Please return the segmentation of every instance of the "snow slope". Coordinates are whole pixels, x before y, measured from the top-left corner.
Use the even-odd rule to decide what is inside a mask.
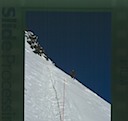
[[[25,121],[110,121],[111,117],[110,115],[111,105],[107,102],[77,81],[77,80],[73,79],[68,75],[55,66],[51,61],[46,61],[46,60],[42,55],[42,57],[32,52],[32,50],[27,42],[26,43],[27,38],[25,36],[25,113]]]

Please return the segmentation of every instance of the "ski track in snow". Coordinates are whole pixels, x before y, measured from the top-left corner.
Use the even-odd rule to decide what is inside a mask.
[[[73,79],[68,75],[64,72],[55,66],[54,65],[51,61],[46,61],[45,58],[33,53],[32,50],[29,45],[26,41],[27,38],[25,36],[25,121],[110,121],[111,119],[111,105],[96,94],[84,86],[75,79]],[[65,100],[63,100],[63,98],[64,92],[63,87],[65,82]],[[64,116],[62,115],[63,113],[63,109],[64,107]],[[63,101],[65,103],[63,108]],[[61,119],[64,118],[64,120]]]
[[[62,121],[62,115],[60,105],[58,96],[57,91],[55,87],[55,81],[52,75],[52,73],[48,67],[49,73],[50,71],[51,81],[55,94],[55,96],[57,103],[58,111],[59,113],[60,121]]]

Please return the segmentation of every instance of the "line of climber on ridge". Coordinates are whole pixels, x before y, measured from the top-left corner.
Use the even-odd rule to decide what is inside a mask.
[[[25,31],[25,36],[27,37],[27,41],[30,46],[33,50],[34,53],[39,55],[42,56],[43,54],[47,61],[49,59],[45,53],[45,49],[44,51],[43,46],[42,48],[38,41],[38,36],[36,36],[33,32],[29,31]]]

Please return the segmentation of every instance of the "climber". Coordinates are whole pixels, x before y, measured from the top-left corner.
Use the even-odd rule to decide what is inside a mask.
[[[39,53],[38,53],[41,57],[44,52],[44,50],[39,44]]]
[[[70,74],[71,77],[74,78],[75,78],[75,74],[76,75],[74,70],[72,70]]]
[[[39,38],[35,35],[32,35],[28,37],[32,40],[37,40]]]
[[[30,31],[27,31],[24,33],[28,34],[29,37],[34,35],[34,33]]]
[[[36,47],[36,45],[37,47],[39,43],[38,43],[36,39],[34,42],[32,42],[30,46],[32,49]]]
[[[44,55],[45,58],[48,62],[49,59],[47,55]]]
[[[44,49],[42,48],[38,42],[37,41],[37,45],[36,43],[33,47],[35,50],[33,52],[38,54],[38,55],[42,56],[43,52],[44,54]]]
[[[34,50],[35,49],[33,52],[37,54],[39,54],[40,50],[40,45],[38,44],[34,46]]]

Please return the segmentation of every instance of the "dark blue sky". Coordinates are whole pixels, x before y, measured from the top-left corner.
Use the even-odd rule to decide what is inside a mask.
[[[69,73],[73,68],[76,72],[76,77],[79,81],[102,97],[107,101],[111,103],[111,41],[111,13],[107,12],[72,12],[28,12],[26,15],[26,29],[28,30],[32,30],[39,37],[39,41],[42,46],[45,50],[47,54],[56,64],[56,65],[67,73]]]

